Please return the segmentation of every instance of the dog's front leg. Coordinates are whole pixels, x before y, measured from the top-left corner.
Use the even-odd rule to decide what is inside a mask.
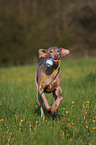
[[[50,111],[51,110],[51,106],[49,105],[46,97],[43,91],[43,94],[42,91],[39,91],[39,92],[44,103],[47,110]]]
[[[63,98],[62,95],[62,91],[60,87],[58,87],[55,92],[55,93],[57,97],[57,99],[52,106],[51,111],[53,115],[54,113],[57,109],[58,108],[60,103]]]

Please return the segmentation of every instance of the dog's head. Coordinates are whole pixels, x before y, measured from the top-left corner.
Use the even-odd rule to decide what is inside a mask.
[[[58,63],[58,60],[61,59],[59,58],[64,56],[68,54],[69,54],[69,50],[63,48],[51,47],[48,49],[39,49],[39,58],[42,57],[49,59],[49,58],[53,58],[54,59],[54,63]]]

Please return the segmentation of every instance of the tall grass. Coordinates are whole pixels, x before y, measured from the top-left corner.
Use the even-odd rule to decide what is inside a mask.
[[[1,145],[9,144],[13,145],[32,145],[30,144],[39,145],[54,145],[52,144],[61,145],[68,144],[85,145],[90,144],[94,145],[96,141],[95,132],[96,134],[96,58],[90,58],[92,59],[73,61],[62,61],[61,63],[62,85],[62,89],[63,99],[57,111],[58,119],[57,121],[53,121],[51,115],[47,113],[47,112],[44,106],[45,115],[42,119],[40,116],[40,109],[37,103],[35,85],[34,81],[37,65],[19,67],[1,68],[0,71],[0,129],[1,134],[0,139]],[[51,106],[53,101],[51,93],[50,95],[46,95]]]

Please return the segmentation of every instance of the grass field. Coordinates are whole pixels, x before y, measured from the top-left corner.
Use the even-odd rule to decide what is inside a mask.
[[[52,120],[52,116],[48,114],[44,106],[45,115],[42,119],[40,116],[40,109],[37,103],[35,84],[34,81],[37,65],[27,66],[14,67],[4,68],[0,68],[0,144],[3,145],[55,145],[95,145],[96,141],[96,58],[91,58],[89,59],[82,60],[66,61],[62,61],[61,63],[62,85],[62,89],[63,99],[57,111],[58,119],[57,121]],[[51,94],[47,95],[48,101],[52,106],[53,100]]]

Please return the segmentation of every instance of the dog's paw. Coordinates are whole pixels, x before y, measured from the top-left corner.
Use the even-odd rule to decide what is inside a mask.
[[[58,120],[58,117],[55,111],[52,115],[52,119],[54,120]]]

